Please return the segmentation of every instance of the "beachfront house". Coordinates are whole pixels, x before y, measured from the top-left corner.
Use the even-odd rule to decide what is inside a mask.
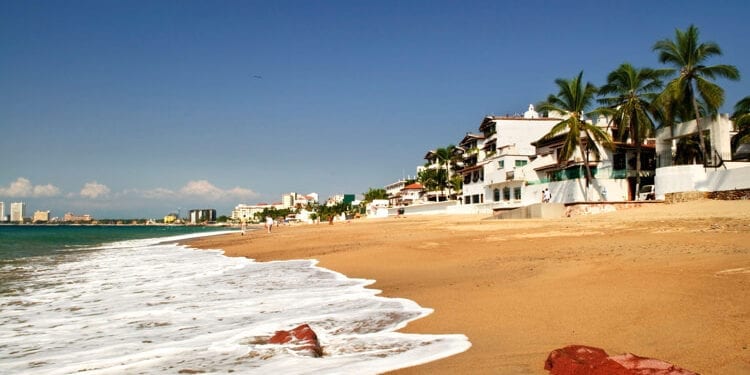
[[[533,168],[534,162],[544,161],[545,157],[538,156],[532,143],[546,134],[560,119],[540,117],[531,104],[523,115],[485,116],[479,127],[480,133],[467,133],[459,144],[459,149],[463,151],[463,168],[459,171],[463,178],[462,201],[464,205],[481,205],[488,209],[505,209],[519,207],[539,202],[541,192],[539,176]]]
[[[701,197],[705,192],[726,199],[747,199],[750,195],[750,162],[743,160],[733,160],[730,140],[733,134],[734,125],[726,113],[710,118],[704,118],[701,122],[701,130],[708,133],[706,139],[710,141],[707,147],[708,159],[702,162],[698,150],[689,150],[690,143],[679,140],[694,137],[698,132],[697,122],[693,120],[657,129],[655,142],[656,146],[657,166],[654,181],[656,199],[665,199],[667,195],[687,195],[696,194]]]
[[[552,202],[563,203],[621,201],[637,200],[637,187],[636,148],[629,139],[625,142],[613,141],[613,148],[609,149],[598,143],[594,144],[601,156],[597,159],[594,153],[589,152],[588,158],[592,179],[587,186],[584,155],[578,147],[569,160],[559,160],[558,155],[562,147],[566,134],[562,133],[548,139],[540,139],[532,143],[536,147],[537,159],[533,166],[539,177],[540,184],[551,191]],[[640,185],[653,185],[655,172],[655,143],[653,139],[645,139],[641,145],[641,156]],[[611,135],[614,140],[618,130],[612,127],[607,118],[600,116],[595,121],[587,120]],[[590,140],[582,134],[581,141],[585,148]]]
[[[401,178],[400,180],[385,186],[384,189],[388,198],[389,206],[391,207],[395,207],[401,204],[401,190],[407,185],[407,181]]]
[[[425,192],[423,185],[416,182],[405,186],[400,192],[400,205],[411,205],[419,202],[423,200]]]

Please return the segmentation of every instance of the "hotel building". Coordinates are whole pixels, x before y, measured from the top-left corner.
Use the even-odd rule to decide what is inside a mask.
[[[10,208],[10,222],[23,222],[25,214],[26,204],[23,202],[12,202]]]

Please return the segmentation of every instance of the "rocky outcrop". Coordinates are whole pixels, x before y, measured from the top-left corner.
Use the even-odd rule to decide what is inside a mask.
[[[294,350],[306,352],[310,353],[313,357],[320,357],[323,355],[323,351],[318,339],[317,335],[308,324],[303,324],[291,330],[287,331],[286,330],[276,331],[275,335],[270,338],[268,342],[271,344],[287,344],[292,345]]]
[[[624,355],[610,356],[602,349],[588,346],[574,345],[554,350],[549,355],[545,363],[545,370],[549,371],[550,375],[673,375],[697,375],[696,373],[683,369],[661,360],[641,357],[629,353]]]

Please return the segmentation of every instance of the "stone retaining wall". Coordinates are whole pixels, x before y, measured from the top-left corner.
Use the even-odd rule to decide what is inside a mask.
[[[700,191],[670,193],[665,194],[665,203],[674,203],[705,199],[726,200],[746,200],[750,199],[750,189],[735,189],[737,190],[732,190],[712,192],[698,192]]]

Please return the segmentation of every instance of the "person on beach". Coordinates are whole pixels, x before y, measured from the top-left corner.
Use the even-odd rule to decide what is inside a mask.
[[[266,216],[265,223],[266,228],[268,233],[271,233],[272,227],[274,222],[272,218],[270,216]]]

